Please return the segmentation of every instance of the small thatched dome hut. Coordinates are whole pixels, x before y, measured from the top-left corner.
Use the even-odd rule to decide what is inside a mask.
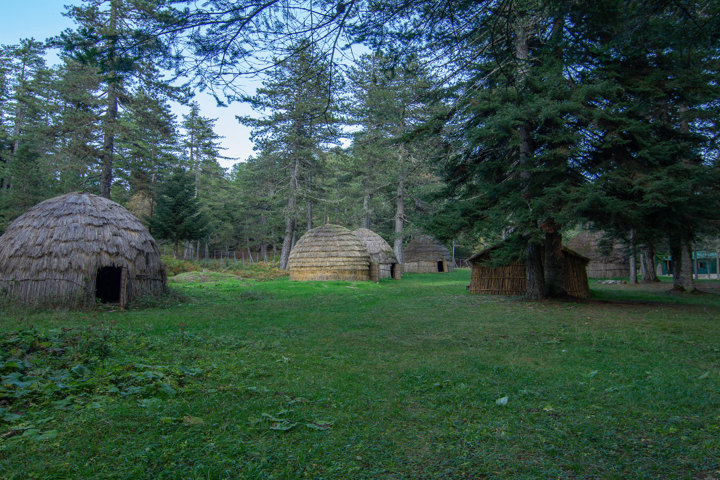
[[[424,273],[442,273],[452,271],[454,267],[450,253],[446,247],[433,237],[428,235],[422,235],[413,239],[405,248],[403,254],[403,272]]]
[[[156,295],[163,292],[166,284],[166,276],[157,245],[140,221],[117,203],[96,195],[84,193],[70,193],[44,201],[33,207],[10,224],[0,239],[0,292],[24,302],[35,303],[60,303],[67,304],[92,303],[97,298],[105,302],[120,303],[123,307],[129,300],[142,295]]]
[[[370,280],[375,281],[385,278],[401,279],[401,268],[395,255],[389,244],[378,234],[368,229],[360,228],[353,232],[365,246],[370,256]]]
[[[597,232],[583,231],[567,242],[568,247],[578,252],[589,259],[589,263],[587,269],[588,277],[593,278],[617,278],[628,277],[630,273],[630,262],[621,244],[617,241],[613,242],[611,247],[607,249],[601,248],[601,244],[603,233]]]
[[[486,249],[472,256],[468,260],[471,265],[471,283],[468,290],[472,293],[506,295],[524,295],[526,290],[525,264],[521,259],[504,265],[493,266],[492,261],[493,253],[501,247],[495,246]],[[563,268],[563,287],[568,295],[579,298],[585,298],[589,296],[589,288],[586,270],[589,259],[567,248],[563,248],[564,263]],[[542,262],[544,263],[544,251]]]
[[[327,280],[366,281],[370,280],[370,256],[367,250],[360,240],[349,230],[341,226],[328,224],[308,231],[299,240],[290,253],[289,262],[290,280],[306,281]]]

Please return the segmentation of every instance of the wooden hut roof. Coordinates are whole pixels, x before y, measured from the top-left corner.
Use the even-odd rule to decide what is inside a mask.
[[[375,263],[388,264],[399,263],[390,245],[378,234],[368,229],[361,228],[352,232],[356,235],[365,246],[370,256],[370,261]]]
[[[403,261],[407,263],[411,262],[426,261],[451,261],[451,256],[449,250],[436,239],[428,235],[422,235],[411,240],[404,250],[403,255]]]
[[[15,285],[15,294],[26,299],[61,296],[64,284],[80,283],[95,275],[100,266],[113,266],[128,269],[132,276],[141,275],[160,278],[164,286],[165,276],[158,247],[148,231],[137,218],[120,205],[108,199],[88,193],[69,193],[39,203],[12,222],[0,238],[0,282],[10,282]]]
[[[370,256],[365,246],[350,230],[338,225],[329,224],[312,229],[305,233],[296,244],[290,254],[288,263],[292,279],[309,280],[315,279],[324,280],[330,280],[335,279],[332,274],[333,271],[344,272],[358,272],[365,280],[369,279],[369,272]]]

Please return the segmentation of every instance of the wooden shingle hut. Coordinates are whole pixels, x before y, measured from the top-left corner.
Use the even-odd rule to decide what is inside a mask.
[[[365,246],[370,256],[370,279],[377,282],[380,278],[392,278],[398,280],[401,278],[401,267],[390,245],[378,234],[368,229],[360,228],[353,232]]]
[[[160,258],[160,252],[153,238],[139,220],[120,205],[108,199],[88,193],[70,193],[41,202],[13,221],[0,238],[0,293],[26,303],[55,304],[90,304],[97,300],[124,305],[137,296],[162,294],[166,286],[166,274]]]
[[[525,263],[521,260],[512,261],[504,265],[493,265],[492,261],[493,255],[501,246],[494,246],[477,253],[468,259],[471,266],[471,283],[468,290],[472,293],[506,295],[524,295],[526,290]],[[568,295],[578,298],[586,298],[590,295],[586,269],[589,259],[567,248],[563,248],[564,263],[563,268],[563,287]]]
[[[328,224],[308,231],[299,240],[291,251],[288,263],[290,274],[290,280],[304,281],[333,280],[358,281],[370,281],[370,256],[365,246],[350,230],[341,226]]]
[[[601,244],[603,233],[597,232],[583,231],[567,242],[567,246],[577,252],[590,259],[587,270],[588,278],[619,278],[628,277],[630,273],[630,262],[621,244],[616,241],[607,249],[601,248]]]
[[[454,267],[450,253],[446,247],[433,237],[428,235],[422,235],[411,240],[404,250],[403,255],[403,272],[424,273],[444,273],[452,271]]]

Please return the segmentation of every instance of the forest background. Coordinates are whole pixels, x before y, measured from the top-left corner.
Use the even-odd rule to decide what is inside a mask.
[[[676,288],[693,289],[689,251],[700,241],[715,249],[720,213],[718,129],[719,4],[709,1],[616,2],[528,1],[255,1],[84,0],[66,9],[75,26],[43,42],[28,39],[0,48],[0,230],[34,203],[61,193],[79,190],[101,194],[122,204],[149,224],[154,235],[184,247],[185,256],[201,257],[216,251],[245,251],[257,259],[278,256],[284,269],[291,246],[305,230],[327,222],[372,229],[389,239],[400,258],[404,241],[425,231],[457,244],[461,255],[503,240],[502,259],[525,259],[529,299],[561,294],[561,239],[577,228],[596,228],[653,261],[658,253],[672,253]],[[224,156],[213,118],[203,117],[191,94],[209,90],[224,105],[250,104],[257,114],[237,119],[251,129],[255,154],[227,170],[219,165]],[[45,59],[49,48],[59,49],[61,62],[49,67]],[[187,103],[190,111],[179,118],[172,113],[171,102]],[[249,81],[261,85],[248,96]]]

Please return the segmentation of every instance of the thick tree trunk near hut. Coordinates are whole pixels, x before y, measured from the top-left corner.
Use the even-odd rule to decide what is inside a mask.
[[[529,241],[526,247],[525,274],[526,278],[526,288],[525,299],[535,301],[543,299],[545,294],[545,285],[542,261],[542,245],[533,241]]]
[[[291,250],[295,231],[295,220],[294,216],[296,205],[298,163],[297,159],[294,159],[291,166],[290,188],[287,207],[285,217],[285,230],[280,259],[279,268],[286,271],[288,268],[289,255]]]
[[[545,232],[545,236],[544,247],[545,251],[544,278],[545,284],[544,293],[546,297],[558,297],[568,295],[563,285],[564,258],[562,246],[562,237],[559,226],[552,219],[543,224],[542,228]]]
[[[653,244],[645,244],[641,250],[641,279],[642,283],[650,283],[659,282],[656,271],[655,260],[655,250]]]
[[[112,69],[108,74],[107,98],[106,101],[107,106],[103,128],[103,142],[100,192],[103,197],[110,199],[111,186],[113,178],[114,146],[115,131],[118,112],[118,80],[113,78],[115,73]],[[109,31],[112,35],[116,32],[117,28],[118,4],[117,0],[112,0],[110,9]],[[109,59],[111,64],[115,61],[115,41],[111,39]]]
[[[393,250],[401,266],[403,263],[403,239],[404,217],[404,182],[402,178],[398,183],[396,197],[396,202],[395,225],[394,230],[395,236],[393,244]]]
[[[696,290],[693,278],[692,271],[691,244],[687,239],[677,239],[672,242],[670,247],[673,263],[673,290],[679,291],[692,292]]]

